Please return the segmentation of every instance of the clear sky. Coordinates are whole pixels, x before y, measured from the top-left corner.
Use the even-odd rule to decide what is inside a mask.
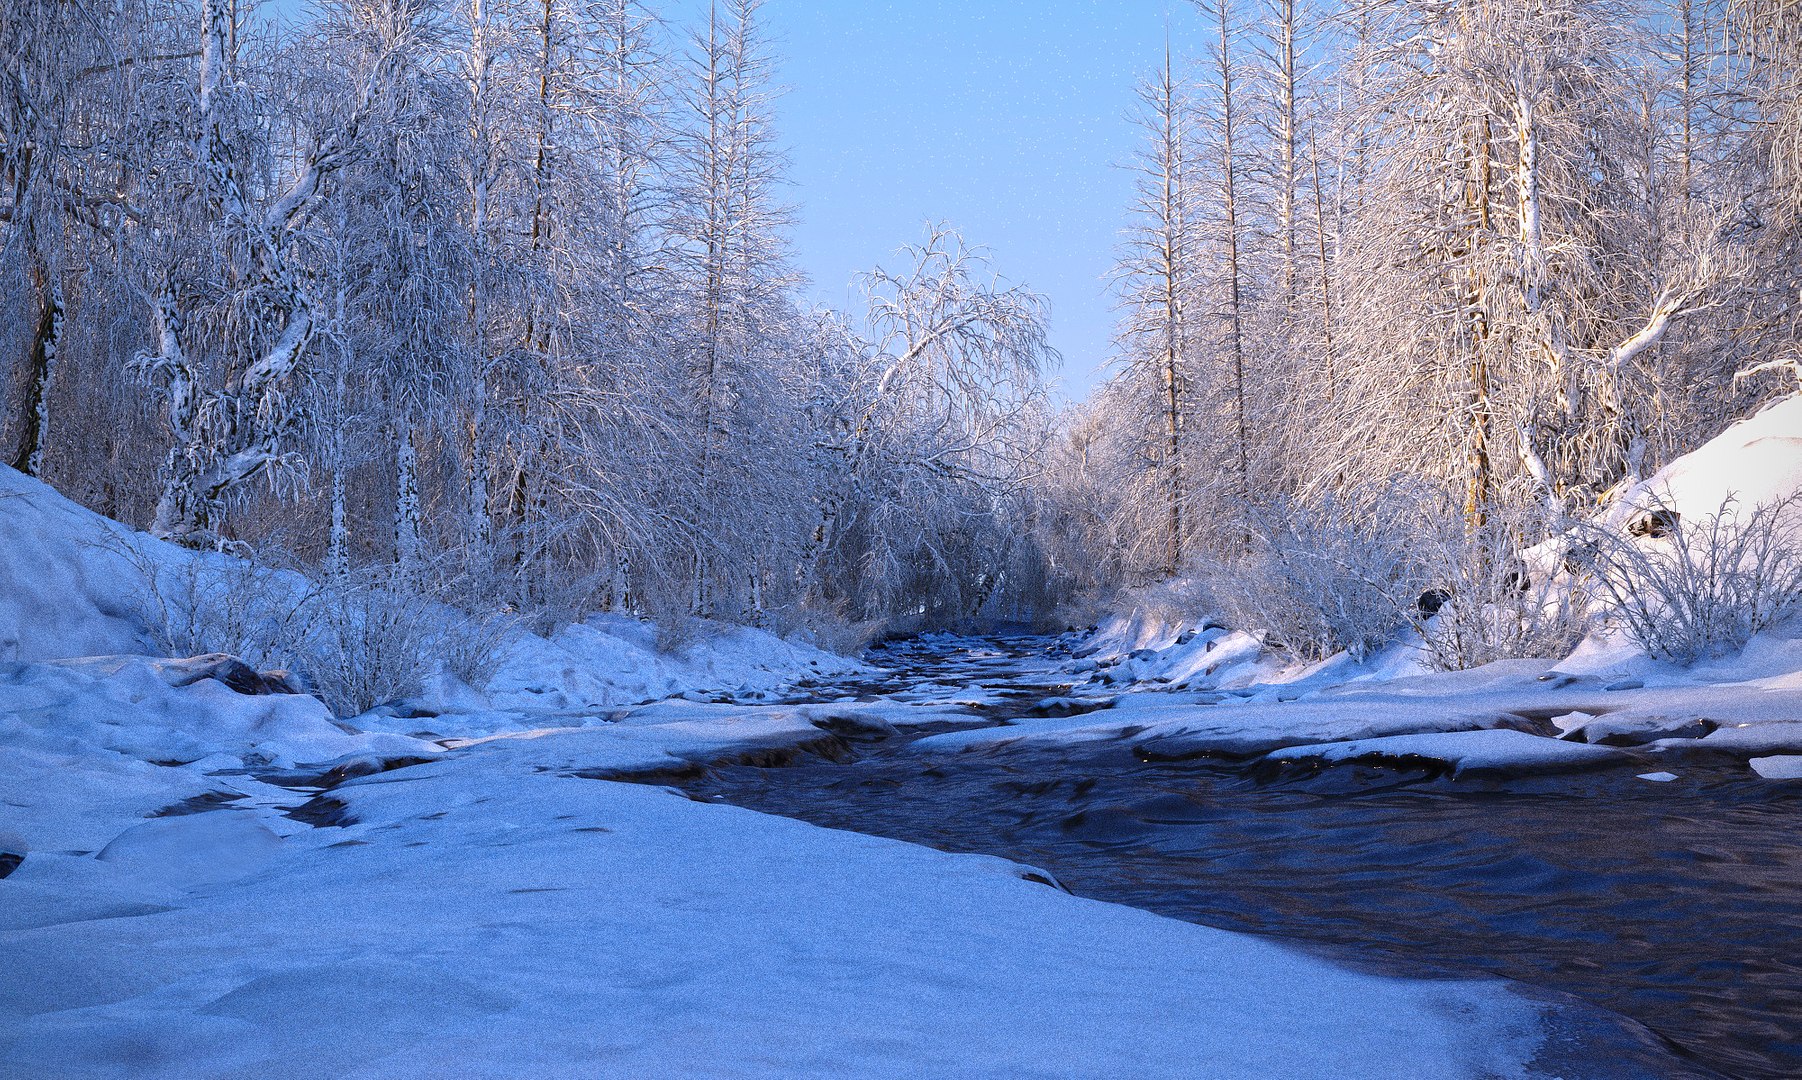
[[[854,303],[853,277],[921,236],[928,219],[945,219],[990,251],[996,270],[1047,295],[1052,303],[1052,341],[1064,356],[1063,392],[1081,399],[1098,380],[1111,351],[1113,316],[1106,278],[1126,217],[1132,179],[1124,170],[1138,139],[1129,122],[1136,81],[1159,66],[1168,24],[1179,54],[1195,55],[1202,46],[1200,20],[1184,0],[771,0],[762,11],[781,58],[779,128],[792,160],[793,197],[801,212],[795,248],[816,300],[842,307]],[[683,0],[665,11],[678,22],[706,9],[706,0]]]

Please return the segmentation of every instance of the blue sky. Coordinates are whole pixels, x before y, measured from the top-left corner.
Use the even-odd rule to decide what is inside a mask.
[[[1052,341],[1064,356],[1063,393],[1079,399],[1094,385],[1111,351],[1112,314],[1106,278],[1126,215],[1132,179],[1121,167],[1135,150],[1136,131],[1128,122],[1136,80],[1160,64],[1168,20],[1180,54],[1199,51],[1201,28],[1190,4],[1173,0],[769,0],[762,17],[778,44],[785,95],[778,105],[779,127],[792,159],[793,198],[801,210],[795,250],[817,301],[843,307],[854,303],[853,277],[922,235],[928,219],[945,219],[990,250],[996,270],[1049,296],[1053,310]],[[686,0],[667,11],[675,20],[705,9],[705,0]]]

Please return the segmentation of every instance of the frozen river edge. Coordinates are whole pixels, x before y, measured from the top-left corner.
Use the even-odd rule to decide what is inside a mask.
[[[1415,980],[1351,970],[1269,941],[1070,896],[1034,869],[991,857],[952,854],[688,799],[665,788],[605,780],[831,747],[827,729],[872,731],[977,720],[943,699],[759,706],[679,701],[466,743],[423,763],[388,750],[348,761],[346,772],[404,764],[347,780],[316,799],[244,776],[209,778],[238,800],[189,798],[184,815],[114,820],[121,831],[98,854],[34,850],[0,886],[0,946],[17,976],[0,989],[0,1065],[32,1077],[1007,1076],[1425,1077],[1573,1075],[1570,1055],[1594,1065],[1610,1042],[1648,1059],[1647,1037],[1631,1024],[1497,980]],[[1676,1062],[1651,1072],[1623,1061],[1615,1075],[1692,1075]],[[63,808],[104,833],[101,806]]]

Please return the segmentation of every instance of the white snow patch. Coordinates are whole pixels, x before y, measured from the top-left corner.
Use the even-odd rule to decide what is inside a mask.
[[[512,645],[491,681],[483,689],[490,706],[497,711],[574,712],[637,704],[688,693],[717,692],[747,696],[775,690],[804,677],[840,676],[870,670],[860,662],[751,628],[712,624],[702,631],[700,639],[675,655],[658,650],[654,624],[622,615],[598,615],[560,630],[549,639],[525,635]]]
[[[1749,759],[1748,765],[1760,776],[1767,779],[1802,779],[1802,755],[1775,755]]]
[[[1515,774],[1564,771],[1610,764],[1629,759],[1621,750],[1542,737],[1507,729],[1496,729],[1393,736],[1319,745],[1290,747],[1270,753],[1265,760],[1338,764],[1374,760],[1397,761],[1407,759],[1434,761],[1451,766],[1456,777],[1474,772]]]

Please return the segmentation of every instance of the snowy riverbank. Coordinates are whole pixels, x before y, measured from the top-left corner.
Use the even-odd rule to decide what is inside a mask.
[[[889,701],[778,705],[673,700],[637,707],[607,704],[597,687],[755,699],[757,678],[856,680],[859,666],[738,634],[717,635],[677,670],[640,661],[625,634],[581,654],[516,681],[548,707],[489,692],[439,716],[376,715],[339,722],[311,697],[279,692],[285,685],[224,661],[54,660],[60,650],[129,651],[146,638],[124,574],[101,564],[127,545],[142,559],[193,559],[83,513],[40,486],[10,475],[5,526],[39,564],[4,581],[15,656],[0,677],[0,948],[11,976],[0,987],[0,1067],[29,1077],[1034,1075],[1419,1076],[1531,1075],[1548,1009],[1497,982],[1413,981],[1353,972],[1263,941],[1069,896],[1029,869],[992,858],[952,855],[689,800],[667,790],[606,780],[830,742],[829,732],[980,722],[958,706],[959,687],[926,683]]]
[[[1556,1008],[1497,981],[1418,981],[1350,971],[1268,942],[1067,895],[1044,873],[996,858],[954,855],[687,799],[641,783],[716,762],[844,752],[839,737],[928,729],[905,753],[1117,741],[1145,759],[1227,758],[1270,770],[1326,770],[1349,762],[1442,773],[1457,782],[1580,769],[1624,769],[1680,794],[1686,760],[1744,762],[1748,783],[1802,775],[1802,636],[1774,626],[1736,656],[1680,669],[1597,638],[1566,660],[1515,660],[1457,673],[1427,673],[1402,643],[1366,661],[1287,666],[1254,633],[1123,616],[1032,669],[1036,687],[1075,683],[1071,696],[1040,701],[984,674],[1012,669],[951,638],[921,645],[925,666],[872,692],[872,668],[755,630],[717,628],[675,656],[659,652],[648,623],[602,616],[545,638],[516,634],[481,687],[439,677],[416,699],[341,720],[286,678],[222,658],[156,660],[155,584],[211,560],[129,533],[15,474],[0,473],[0,539],[23,555],[0,568],[0,870],[0,953],[17,976],[0,987],[0,1067],[32,1077],[456,1076],[1529,1076],[1546,1074]],[[967,657],[955,671],[933,671],[934,651]]]

